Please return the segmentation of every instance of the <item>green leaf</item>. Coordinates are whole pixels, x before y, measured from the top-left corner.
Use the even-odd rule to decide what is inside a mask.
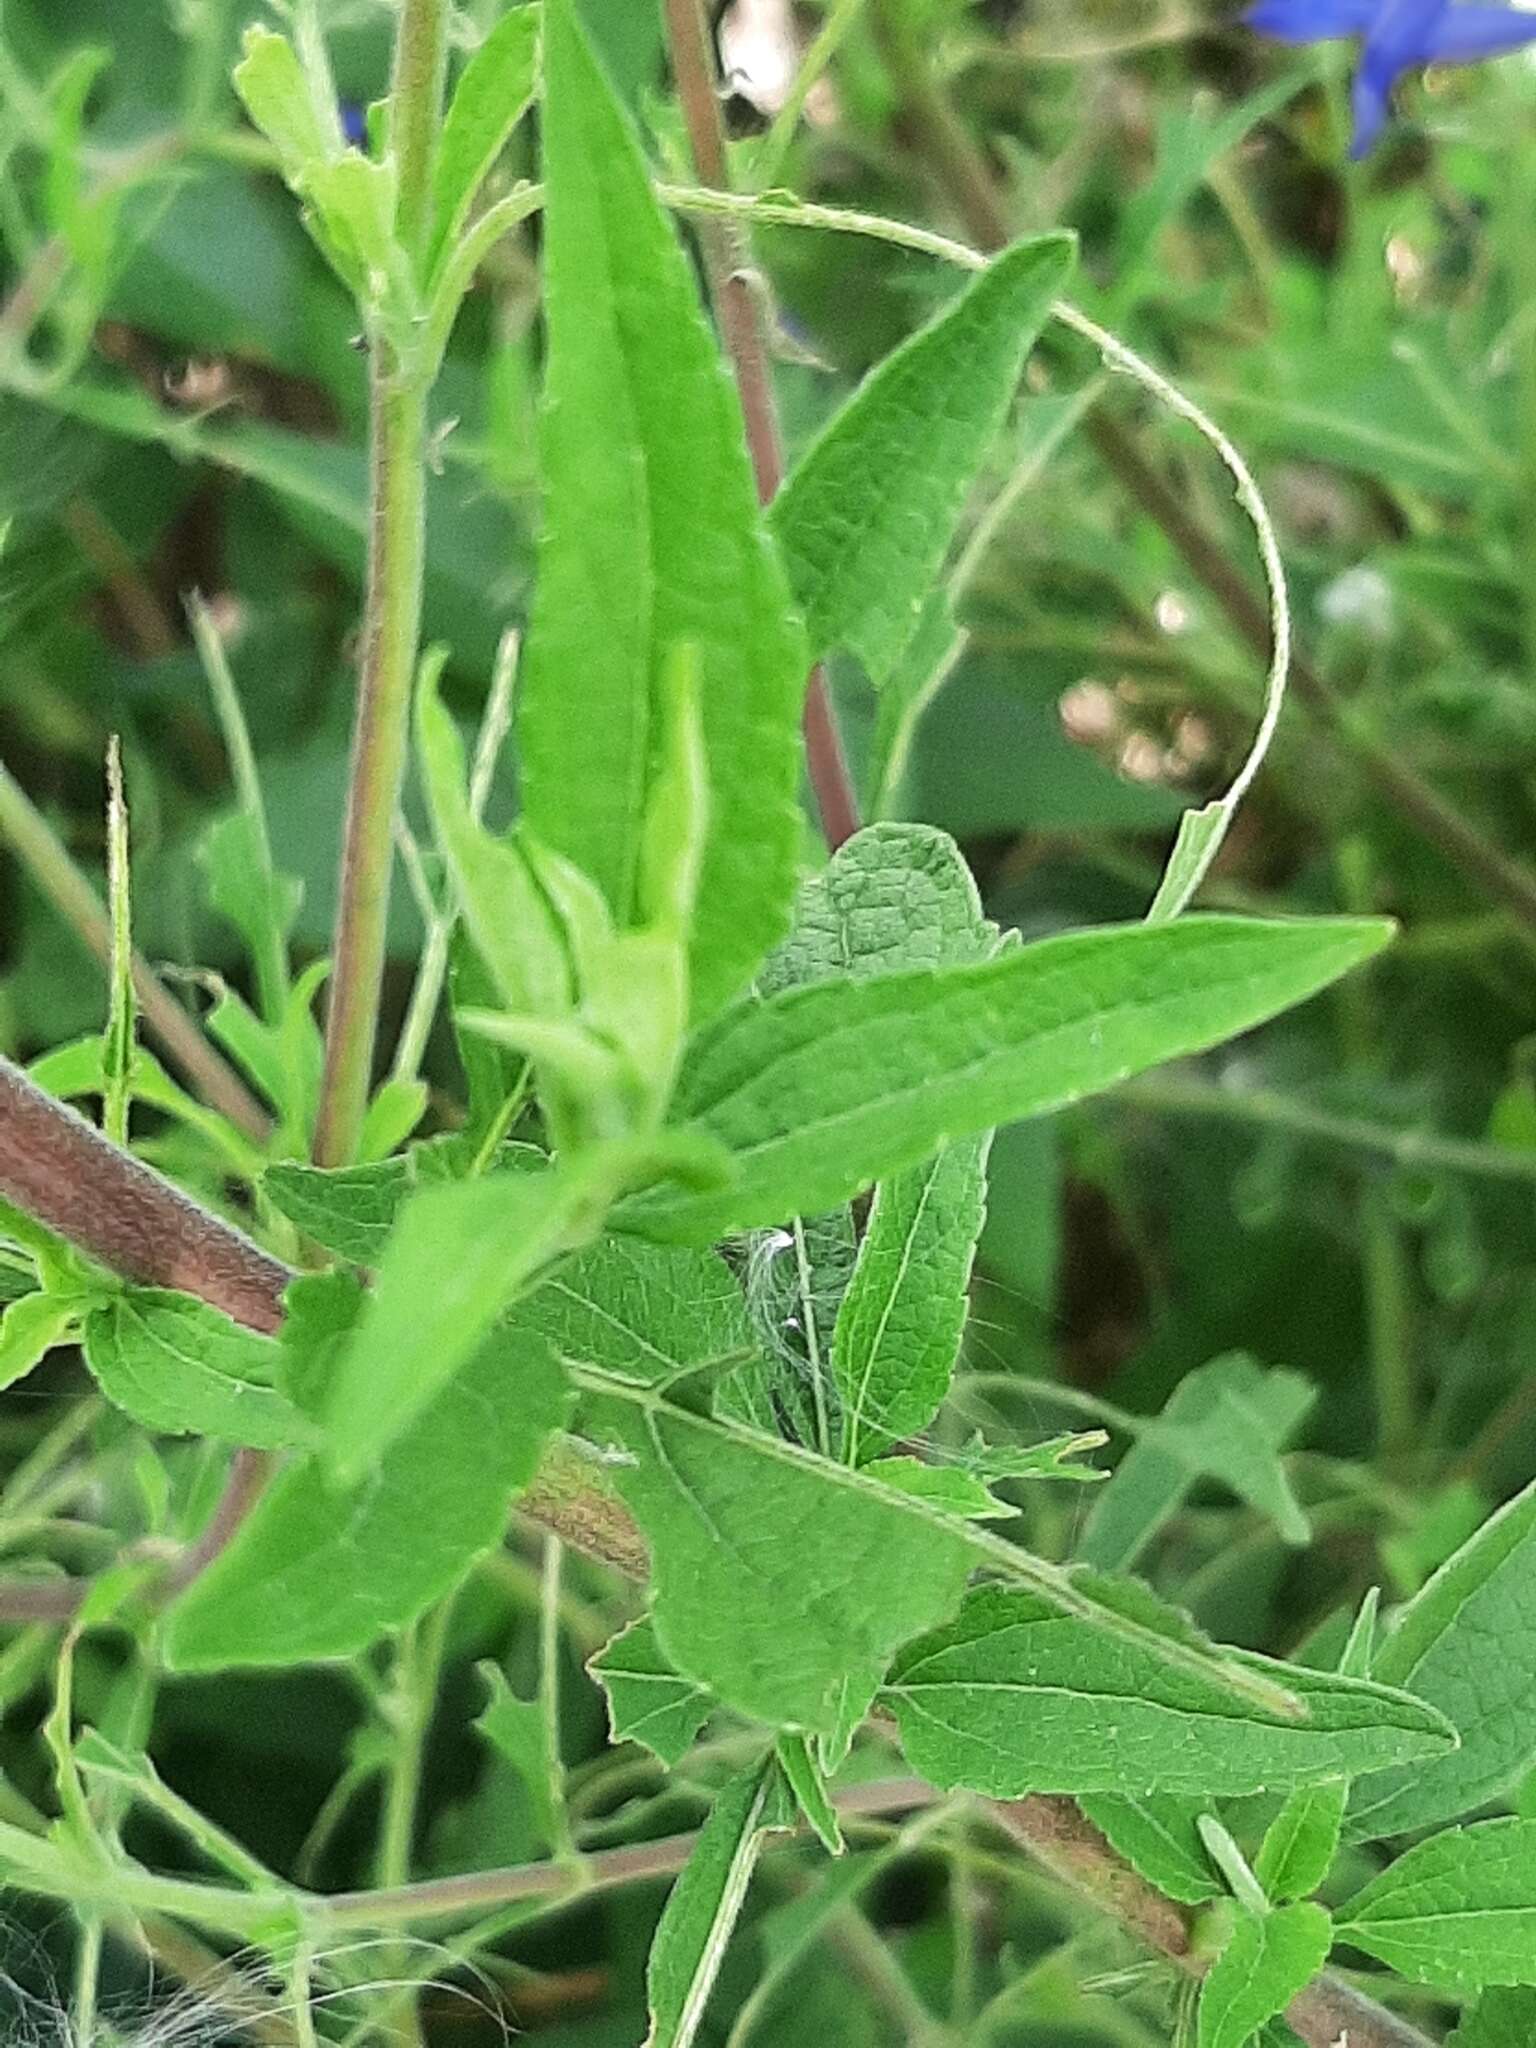
[[[1497,1511],[1431,1578],[1401,1613],[1378,1651],[1372,1675],[1424,1698],[1444,1712],[1458,1730],[1461,1745],[1454,1754],[1412,1771],[1404,1768],[1377,1773],[1353,1788],[1349,1813],[1351,1835],[1379,1837],[1417,1831],[1480,1807],[1510,1789],[1536,1754],[1531,1702],[1536,1693],[1536,1483]]]
[[[398,1156],[355,1167],[324,1169],[282,1161],[266,1168],[261,1189],[279,1212],[324,1249],[359,1265],[373,1265],[381,1256],[405,1200],[416,1188],[456,1178],[457,1153],[450,1142],[430,1141]]]
[[[886,823],[865,828],[847,841],[821,870],[803,882],[796,896],[791,931],[764,964],[756,985],[763,996],[850,977],[860,981],[906,971],[962,964],[992,950],[997,931],[984,917],[974,879],[958,847],[947,833],[922,824]]]
[[[724,1145],[738,1163],[738,1178],[715,1193],[656,1192],[626,1206],[624,1222],[644,1234],[708,1242],[735,1228],[829,1208],[887,1173],[920,1161],[942,1141],[1064,1106],[1168,1058],[1205,1048],[1316,992],[1385,945],[1392,928],[1378,919],[1272,922],[1194,916],[1170,925],[1114,927],[1045,940],[975,965],[812,986],[736,1006],[698,1036],[685,1063],[674,1113]]]
[[[245,31],[241,61],[234,69],[233,82],[251,120],[275,147],[286,180],[298,182],[310,168],[341,152],[345,144],[334,99],[327,106],[324,94],[311,90],[311,83],[288,39],[255,25]]]
[[[0,1315],[0,1390],[10,1387],[30,1373],[54,1347],[73,1341],[83,1305],[77,1296],[34,1291],[8,1303]]]
[[[201,1435],[255,1447],[278,1448],[307,1440],[312,1434],[307,1422],[275,1386],[279,1349],[271,1338],[258,1336],[202,1302],[170,1290],[128,1287],[87,1316],[82,1341],[89,1368],[106,1397],[144,1426],[157,1432]]]
[[[1284,1906],[1262,1915],[1240,1913],[1232,1935],[1201,1984],[1196,2048],[1244,2048],[1258,2029],[1278,2015],[1321,1969],[1331,1946],[1332,1926],[1327,1910],[1311,1902]]]
[[[1084,1813],[1128,1862],[1156,1888],[1182,1903],[1199,1904],[1220,1895],[1223,1887],[1206,1853],[1196,1822],[1206,1807],[1204,1800],[1159,1794],[1136,1798],[1110,1794],[1087,1794],[1078,1801]]]
[[[1034,1592],[988,1587],[971,1594],[956,1621],[901,1651],[882,1694],[895,1710],[912,1766],[938,1784],[1012,1798],[1031,1792],[1112,1792],[1137,1797],[1154,1791],[1206,1797],[1237,1796],[1361,1771],[1385,1755],[1433,1755],[1451,1738],[1441,1718],[1415,1700],[1363,1681],[1314,1674],[1239,1652],[1225,1653],[1243,1668],[1268,1675],[1297,1694],[1307,1710],[1303,1719],[1233,1699],[1212,1675],[1172,1667],[1141,1643],[1122,1642],[1088,1620],[1054,1611]]]
[[[646,1532],[652,1551],[652,1617],[659,1645],[674,1667],[734,1708],[775,1725],[830,1731],[837,1726],[845,1687],[862,1688],[866,1704],[897,1645],[955,1605],[973,1560],[962,1529],[889,1489],[733,1422],[665,1404],[648,1388],[580,1370],[583,1426],[629,1455],[611,1475]]]
[[[683,646],[697,651],[710,815],[689,966],[695,1015],[716,1008],[743,985],[784,927],[800,842],[798,721],[807,659],[778,557],[767,541],[746,453],[740,408],[700,306],[692,267],[653,194],[644,158],[567,0],[545,6],[544,261],[548,357],[541,443],[546,505],[535,602],[519,693],[519,751],[526,822],[537,838],[597,881],[621,931],[635,925],[645,814],[661,724],[660,671]]]
[[[1536,1822],[1510,1818],[1449,1829],[1415,1845],[1338,1911],[1338,1937],[1368,1952],[1410,1979],[1452,1990],[1473,1991],[1491,1985],[1536,1985]]]
[[[443,124],[433,175],[433,226],[427,265],[429,275],[465,225],[481,186],[534,97],[538,71],[539,10],[535,5],[514,6],[493,27],[466,64],[453,93]]]
[[[690,1748],[714,1704],[708,1691],[680,1675],[666,1659],[649,1618],[642,1618],[618,1634],[587,1665],[607,1696],[612,1741],[638,1741],[669,1767],[677,1765]]]
[[[642,2048],[687,2048],[696,2039],[730,1934],[739,1915],[772,1811],[776,1766],[771,1758],[738,1775],[716,1796],[690,1859],[673,1887],[655,1934],[647,1969],[650,2025]]]
[[[884,680],[910,640],[983,460],[1003,421],[1029,352],[1075,261],[1073,238],[1056,234],[1021,243],[999,255],[934,321],[890,356],[866,381],[801,459],[776,500],[771,515],[816,658],[839,646],[856,654],[873,680]]]
[[[796,1733],[784,1733],[777,1739],[776,1752],[781,1770],[799,1809],[829,1854],[836,1856],[843,1853],[844,1843],[836,1811],[831,1802],[821,1770],[805,1737]]]
[[[545,1440],[565,1419],[569,1403],[561,1368],[542,1340],[520,1333],[498,1333],[432,1398],[358,1486],[346,1492],[332,1486],[314,1457],[279,1472],[235,1538],[170,1611],[164,1654],[173,1670],[273,1665],[356,1655],[389,1629],[404,1626],[453,1587],[475,1558],[501,1539],[511,1501],[532,1476]]]
[[[755,1345],[741,1288],[726,1262],[714,1253],[690,1248],[655,1246],[627,1238],[606,1237],[568,1259],[515,1307],[518,1325],[541,1332],[561,1356],[607,1369],[628,1380],[663,1385],[719,1361],[754,1352]]]
[[[274,871],[263,819],[249,810],[236,810],[212,822],[197,847],[197,858],[206,872],[209,903],[237,930],[263,979],[263,993],[280,1001],[284,991],[278,972],[285,968],[289,939],[303,899],[303,886],[296,878]]]
[[[562,1251],[598,1226],[612,1161],[602,1153],[571,1167],[540,1173],[497,1175],[418,1190],[401,1211],[351,1343],[336,1371],[326,1408],[327,1451],[333,1475],[340,1485],[354,1484],[472,1355],[505,1310]]]
[[[1327,1875],[1337,1853],[1349,1787],[1345,1779],[1295,1790],[1265,1833],[1253,1870],[1268,1897],[1279,1902],[1301,1898],[1316,1890]]]
[[[1536,1990],[1525,1988],[1494,1988],[1485,1992],[1447,2040],[1446,2048],[1529,2048],[1536,2035]]]
[[[1082,1560],[1103,1569],[1126,1569],[1181,1505],[1198,1479],[1213,1477],[1274,1522],[1288,1542],[1304,1543],[1309,1529],[1287,1479],[1279,1453],[1314,1404],[1315,1390],[1301,1375],[1282,1369],[1264,1369],[1246,1355],[1232,1352],[1185,1376],[1157,1420],[1147,1425],[1097,1499],[1076,1551]]]
[[[473,1724],[518,1774],[527,1793],[533,1825],[546,1849],[561,1839],[561,1824],[554,1805],[553,1789],[558,1761],[550,1755],[548,1722],[543,1708],[538,1701],[525,1701],[513,1694],[500,1667],[484,1660],[475,1668],[489,1690],[489,1703]]]

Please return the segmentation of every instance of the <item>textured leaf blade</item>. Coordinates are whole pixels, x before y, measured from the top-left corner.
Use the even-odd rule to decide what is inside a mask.
[[[1447,2040],[1446,2048],[1529,2048],[1536,2035],[1536,1989],[1499,1987],[1485,1992]]]
[[[1141,1644],[1117,1641],[1087,1620],[1053,1611],[1032,1592],[985,1587],[970,1596],[956,1621],[901,1651],[886,1685],[912,1765],[937,1783],[1009,1798],[1032,1792],[1239,1796],[1363,1770],[1383,1755],[1432,1755],[1448,1746],[1450,1734],[1441,1718],[1412,1699],[1360,1681],[1323,1676],[1229,1651],[1247,1669],[1267,1672],[1297,1693],[1308,1710],[1304,1719],[1268,1712],[1258,1703],[1234,1701],[1211,1676],[1169,1666]]]
[[[280,1472],[232,1543],[171,1610],[165,1652],[172,1668],[183,1671],[269,1665],[357,1654],[388,1629],[405,1625],[454,1585],[476,1556],[500,1539],[513,1497],[532,1476],[545,1440],[566,1418],[569,1402],[563,1374],[541,1339],[511,1336],[486,1344],[422,1410],[358,1487],[345,1492],[330,1485],[313,1458]]]
[[[709,1012],[741,987],[785,927],[800,839],[798,720],[807,660],[780,563],[766,536],[747,459],[740,409],[701,309],[690,263],[653,195],[642,154],[567,0],[549,0],[544,23],[545,310],[549,348],[541,445],[547,509],[534,608],[519,695],[519,745],[526,821],[538,838],[596,880],[622,929],[635,920],[646,800],[659,739],[661,667],[686,646],[697,656],[711,812],[690,961],[695,1012]]]
[[[1459,1730],[1460,1749],[1421,1769],[1384,1771],[1353,1787],[1348,1824],[1353,1835],[1381,1836],[1414,1831],[1473,1810],[1507,1790],[1536,1756],[1531,1700],[1536,1696],[1536,1490],[1535,1483],[1500,1509],[1435,1573],[1403,1611],[1377,1654],[1373,1671],[1383,1682],[1399,1685],[1439,1707]]]
[[[1493,1985],[1536,1985],[1536,1820],[1500,1819],[1444,1831],[1414,1846],[1339,1911],[1338,1934],[1415,1981],[1468,1992]]]
[[[275,1384],[279,1351],[275,1341],[250,1332],[200,1301],[168,1290],[129,1287],[87,1317],[82,1337],[87,1363],[106,1397],[148,1429],[175,1434],[195,1434],[259,1448],[277,1448],[302,1442],[313,1432]]]
[[[949,306],[876,369],[802,457],[773,506],[772,519],[816,658],[838,646],[857,654],[874,681],[885,679],[911,637],[982,462],[1003,421],[1029,352],[1074,263],[1073,239],[1055,233],[1022,243],[1000,254]]]
[[[662,1383],[755,1348],[745,1300],[730,1267],[712,1251],[651,1245],[628,1238],[607,1237],[570,1258],[516,1306],[518,1325],[542,1332],[562,1356],[599,1366],[632,1381]]]
[[[1196,2048],[1245,2048],[1257,2030],[1280,2013],[1324,1965],[1332,1939],[1331,1918],[1323,1907],[1305,1902],[1282,1907],[1262,1915],[1242,1913],[1231,1937],[1207,1975],[1201,1989]]]
[[[673,1887],[654,1938],[647,1970],[650,2023],[643,2048],[687,2048],[696,2038],[733,1927],[741,1909],[772,1811],[775,1765],[769,1759],[734,1778],[716,1798],[687,1865]]]
[[[734,1155],[739,1177],[716,1194],[655,1193],[626,1206],[625,1221],[645,1234],[708,1242],[735,1228],[829,1208],[891,1171],[919,1162],[942,1141],[1062,1107],[1167,1059],[1208,1047],[1311,995],[1381,948],[1392,930],[1383,920],[1323,920],[1289,923],[1192,916],[1169,925],[1107,928],[1043,941],[972,966],[791,989],[769,1001],[739,1004],[699,1035],[684,1065],[676,1111]]]

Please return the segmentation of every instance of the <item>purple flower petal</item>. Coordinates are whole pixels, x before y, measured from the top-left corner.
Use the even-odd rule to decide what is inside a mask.
[[[1379,8],[1379,0],[1256,0],[1243,17],[1247,25],[1260,33],[1284,42],[1304,43],[1337,39],[1365,33]]]
[[[1445,8],[1432,33],[1427,58],[1429,62],[1464,63],[1504,54],[1536,41],[1536,13],[1511,8],[1479,5],[1452,5]]]
[[[1369,153],[1386,122],[1390,109],[1390,95],[1398,73],[1395,65],[1372,62],[1368,54],[1357,70],[1352,97],[1354,124],[1350,155],[1357,162]]]

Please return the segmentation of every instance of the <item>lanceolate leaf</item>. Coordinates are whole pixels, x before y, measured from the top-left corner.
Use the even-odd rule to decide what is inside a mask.
[[[883,681],[907,644],[952,539],[966,498],[1014,395],[1025,359],[1073,266],[1074,244],[1066,235],[1048,235],[1007,249],[930,324],[878,367],[803,457],[776,500],[772,517],[816,657],[840,646],[858,655],[873,680]]]
[[[739,1177],[720,1191],[692,1195],[660,1191],[626,1206],[625,1224],[649,1235],[708,1242],[735,1228],[831,1207],[886,1173],[917,1162],[944,1140],[1056,1109],[1168,1058],[1204,1048],[1307,997],[1382,947],[1392,928],[1378,919],[1276,922],[1196,917],[1168,925],[1106,928],[1043,941],[972,966],[811,986],[735,1007],[699,1036],[685,1064],[675,1112],[735,1155]]]
[[[1536,1505],[1535,1483],[1487,1520],[1428,1582],[1402,1613],[1377,1654],[1372,1674],[1439,1706],[1457,1728],[1461,1747],[1428,1767],[1394,1769],[1376,1774],[1354,1787],[1348,1820],[1352,1834],[1378,1837],[1414,1831],[1474,1810],[1508,1788],[1536,1756]]]
[[[513,1497],[531,1477],[546,1437],[565,1420],[568,1402],[563,1374],[542,1339],[510,1333],[485,1344],[433,1398],[354,1489],[334,1488],[312,1457],[279,1473],[229,1547],[176,1604],[169,1619],[165,1653],[172,1668],[185,1671],[342,1657],[360,1652],[386,1630],[407,1624],[454,1585],[476,1556],[500,1539]]]
[[[642,2048],[687,2048],[696,2038],[733,1927],[739,1915],[767,1827],[782,1823],[776,1792],[776,1766],[771,1757],[738,1776],[716,1797],[691,1857],[673,1888],[653,1942],[647,1973],[651,2025]]]
[[[1500,1819],[1438,1833],[1412,1848],[1338,1912],[1338,1934],[1413,1980],[1458,1990],[1475,1990],[1491,1985],[1536,1985],[1536,1820]]]
[[[444,121],[433,174],[433,227],[428,271],[465,222],[479,188],[531,101],[537,82],[539,10],[536,5],[513,6],[493,27],[461,73]]]
[[[659,736],[661,668],[684,647],[696,651],[711,813],[691,960],[695,1012],[708,1013],[742,986],[786,924],[798,849],[798,718],[807,658],[782,569],[766,537],[747,460],[740,410],[699,305],[692,267],[654,197],[637,142],[579,28],[571,0],[548,0],[544,27],[545,313],[549,350],[541,444],[546,506],[533,617],[520,686],[519,745],[526,821],[539,840],[576,863],[599,884],[621,929],[635,922],[645,803]]]
[[[1263,1914],[1241,1913],[1231,1938],[1208,1973],[1200,1991],[1197,2048],[1245,2048],[1258,2028],[1281,2012],[1323,1966],[1332,1940],[1329,1914],[1317,1904],[1298,1903]]]
[[[220,1312],[175,1291],[129,1287],[86,1317],[83,1339],[86,1358],[95,1379],[112,1402],[150,1430],[176,1434],[199,1434],[253,1447],[272,1448],[299,1443],[312,1433],[307,1422],[274,1385],[279,1355],[277,1343],[238,1326]]]
[[[988,1586],[970,1595],[957,1621],[902,1650],[883,1694],[895,1710],[912,1765],[935,1782],[1010,1798],[1033,1792],[1115,1792],[1136,1798],[1154,1791],[1212,1797],[1249,1794],[1362,1770],[1384,1755],[1432,1755],[1448,1747],[1450,1735],[1441,1718],[1404,1694],[1242,1655],[1245,1668],[1266,1672],[1299,1696],[1307,1712],[1300,1718],[1235,1701],[1213,1680],[1195,1671],[1171,1670],[1141,1643],[1122,1643],[1088,1621],[1053,1611],[1038,1594]]]

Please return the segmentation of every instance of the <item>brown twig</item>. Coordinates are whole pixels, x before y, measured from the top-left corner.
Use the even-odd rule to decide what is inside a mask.
[[[775,497],[783,478],[783,458],[760,306],[747,266],[738,228],[726,220],[707,220],[700,224],[700,241],[722,339],[736,380],[759,497],[765,505]],[[698,177],[714,190],[729,191],[730,183],[713,49],[698,0],[665,0],[665,16],[676,85]],[[827,844],[833,851],[859,829],[859,811],[823,669],[818,663],[808,676],[804,723],[807,766]]]
[[[1036,1794],[1022,1800],[989,1802],[990,1814],[1050,1874],[1116,1919],[1127,1932],[1192,1976],[1204,1975],[1211,1959],[1194,1948],[1186,1912],[1144,1881],[1114,1850],[1071,1799]],[[1433,2048],[1423,2033],[1333,1973],[1325,1970],[1292,2001],[1284,2015],[1291,2029],[1312,2048],[1406,2048]]]

